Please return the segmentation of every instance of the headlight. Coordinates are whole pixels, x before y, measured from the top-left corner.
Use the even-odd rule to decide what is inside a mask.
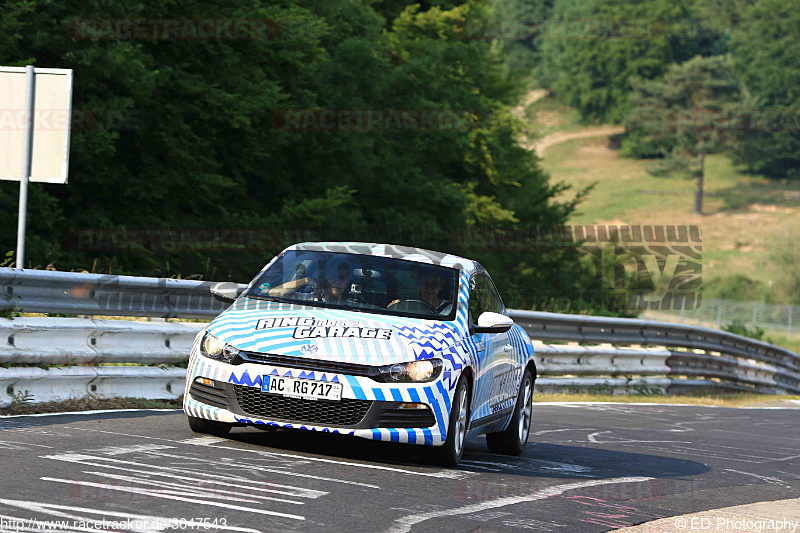
[[[201,342],[200,351],[203,356],[213,359],[229,363],[239,354],[239,349],[225,343],[210,333],[206,333]]]
[[[389,382],[428,382],[434,380],[440,375],[443,365],[441,359],[428,359],[378,367],[379,375],[374,377],[380,381]]]

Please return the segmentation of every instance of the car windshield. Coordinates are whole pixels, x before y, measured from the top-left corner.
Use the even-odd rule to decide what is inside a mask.
[[[336,252],[297,250],[289,250],[282,253],[255,281],[245,296],[251,298],[277,300],[295,304],[344,309],[390,315],[441,320],[453,320],[456,311],[457,269],[386,257]]]

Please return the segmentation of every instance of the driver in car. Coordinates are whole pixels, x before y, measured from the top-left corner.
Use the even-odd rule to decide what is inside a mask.
[[[418,285],[420,292],[420,299],[433,307],[437,312],[441,312],[450,302],[442,298],[442,292],[444,288],[444,282],[438,272],[432,269],[423,269],[418,279]]]
[[[419,273],[417,284],[419,291],[419,299],[427,304],[438,313],[441,313],[452,303],[448,300],[442,298],[442,293],[446,283],[435,269],[422,267]],[[387,307],[390,307],[402,301],[397,299],[389,303]]]

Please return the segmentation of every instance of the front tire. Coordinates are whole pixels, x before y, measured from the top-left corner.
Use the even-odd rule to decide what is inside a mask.
[[[230,431],[232,427],[232,424],[208,420],[191,416],[188,416],[189,428],[196,433],[208,434],[221,437],[226,436]]]
[[[528,438],[530,429],[532,412],[532,396],[534,383],[530,371],[526,369],[521,384],[519,393],[512,418],[508,426],[503,432],[486,433],[486,439],[489,450],[494,453],[518,456],[524,451]]]
[[[456,389],[453,400],[445,443],[440,447],[436,448],[436,455],[437,463],[443,466],[452,467],[458,466],[462,456],[463,452],[469,418],[469,387],[466,378],[462,375],[459,380]]]

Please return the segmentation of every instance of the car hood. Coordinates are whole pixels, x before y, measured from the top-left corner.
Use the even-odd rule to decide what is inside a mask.
[[[225,342],[241,350],[264,353],[377,366],[433,357],[464,339],[464,333],[456,321],[436,321],[289,304],[244,298],[238,300],[209,324],[208,331]]]

